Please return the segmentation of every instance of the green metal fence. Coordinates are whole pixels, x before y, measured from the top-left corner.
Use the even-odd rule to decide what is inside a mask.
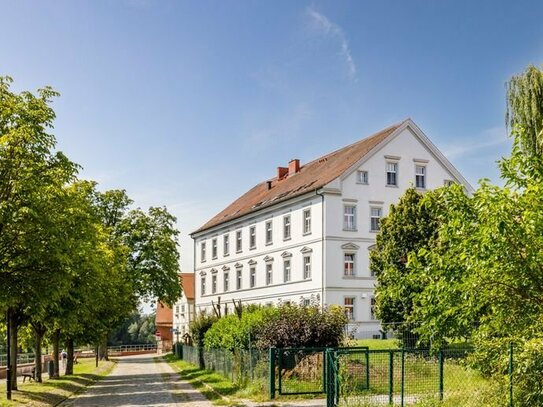
[[[250,350],[239,350],[235,352],[221,349],[206,349],[184,345],[181,351],[182,359],[196,366],[200,366],[202,362],[205,369],[214,371],[229,379],[234,383],[242,387],[246,386],[250,383],[254,386],[260,386],[263,392],[268,392],[269,373],[268,352],[254,349]]]

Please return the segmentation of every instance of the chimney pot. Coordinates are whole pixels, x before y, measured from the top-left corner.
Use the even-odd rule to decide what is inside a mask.
[[[288,173],[289,176],[293,175],[299,172],[300,170],[300,160],[298,159],[294,159],[289,162]]]

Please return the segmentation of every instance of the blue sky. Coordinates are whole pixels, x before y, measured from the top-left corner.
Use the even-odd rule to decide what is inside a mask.
[[[2,20],[0,27],[0,75],[12,75],[16,91],[51,85],[62,94],[55,102],[57,146],[85,168],[81,175],[99,181],[102,189],[125,188],[138,206],[165,205],[180,219],[182,270],[192,270],[192,243],[188,234],[253,185],[274,175],[275,168],[296,157],[306,161],[353,142],[406,117],[411,117],[472,183],[485,176],[499,183],[495,161],[510,149],[504,125],[505,82],[531,63],[539,65],[543,62],[543,2],[477,1],[210,1],[176,2],[163,0],[73,1],[0,1]]]

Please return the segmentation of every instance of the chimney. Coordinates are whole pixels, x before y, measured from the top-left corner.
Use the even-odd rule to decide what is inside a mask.
[[[287,175],[288,175],[289,171],[289,168],[287,167],[277,167],[277,176],[278,180],[281,179]]]
[[[288,173],[288,175],[291,176],[299,172],[300,170],[300,160],[298,159],[294,159],[289,162]]]
[[[267,188],[269,191],[272,187],[272,181],[267,181]]]

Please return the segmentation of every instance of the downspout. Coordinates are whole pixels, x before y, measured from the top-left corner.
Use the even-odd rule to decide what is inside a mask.
[[[324,303],[325,285],[325,227],[324,204],[324,195],[317,190],[314,192],[321,197],[321,277],[322,281],[321,288],[321,309],[324,310],[324,306],[325,302]]]

